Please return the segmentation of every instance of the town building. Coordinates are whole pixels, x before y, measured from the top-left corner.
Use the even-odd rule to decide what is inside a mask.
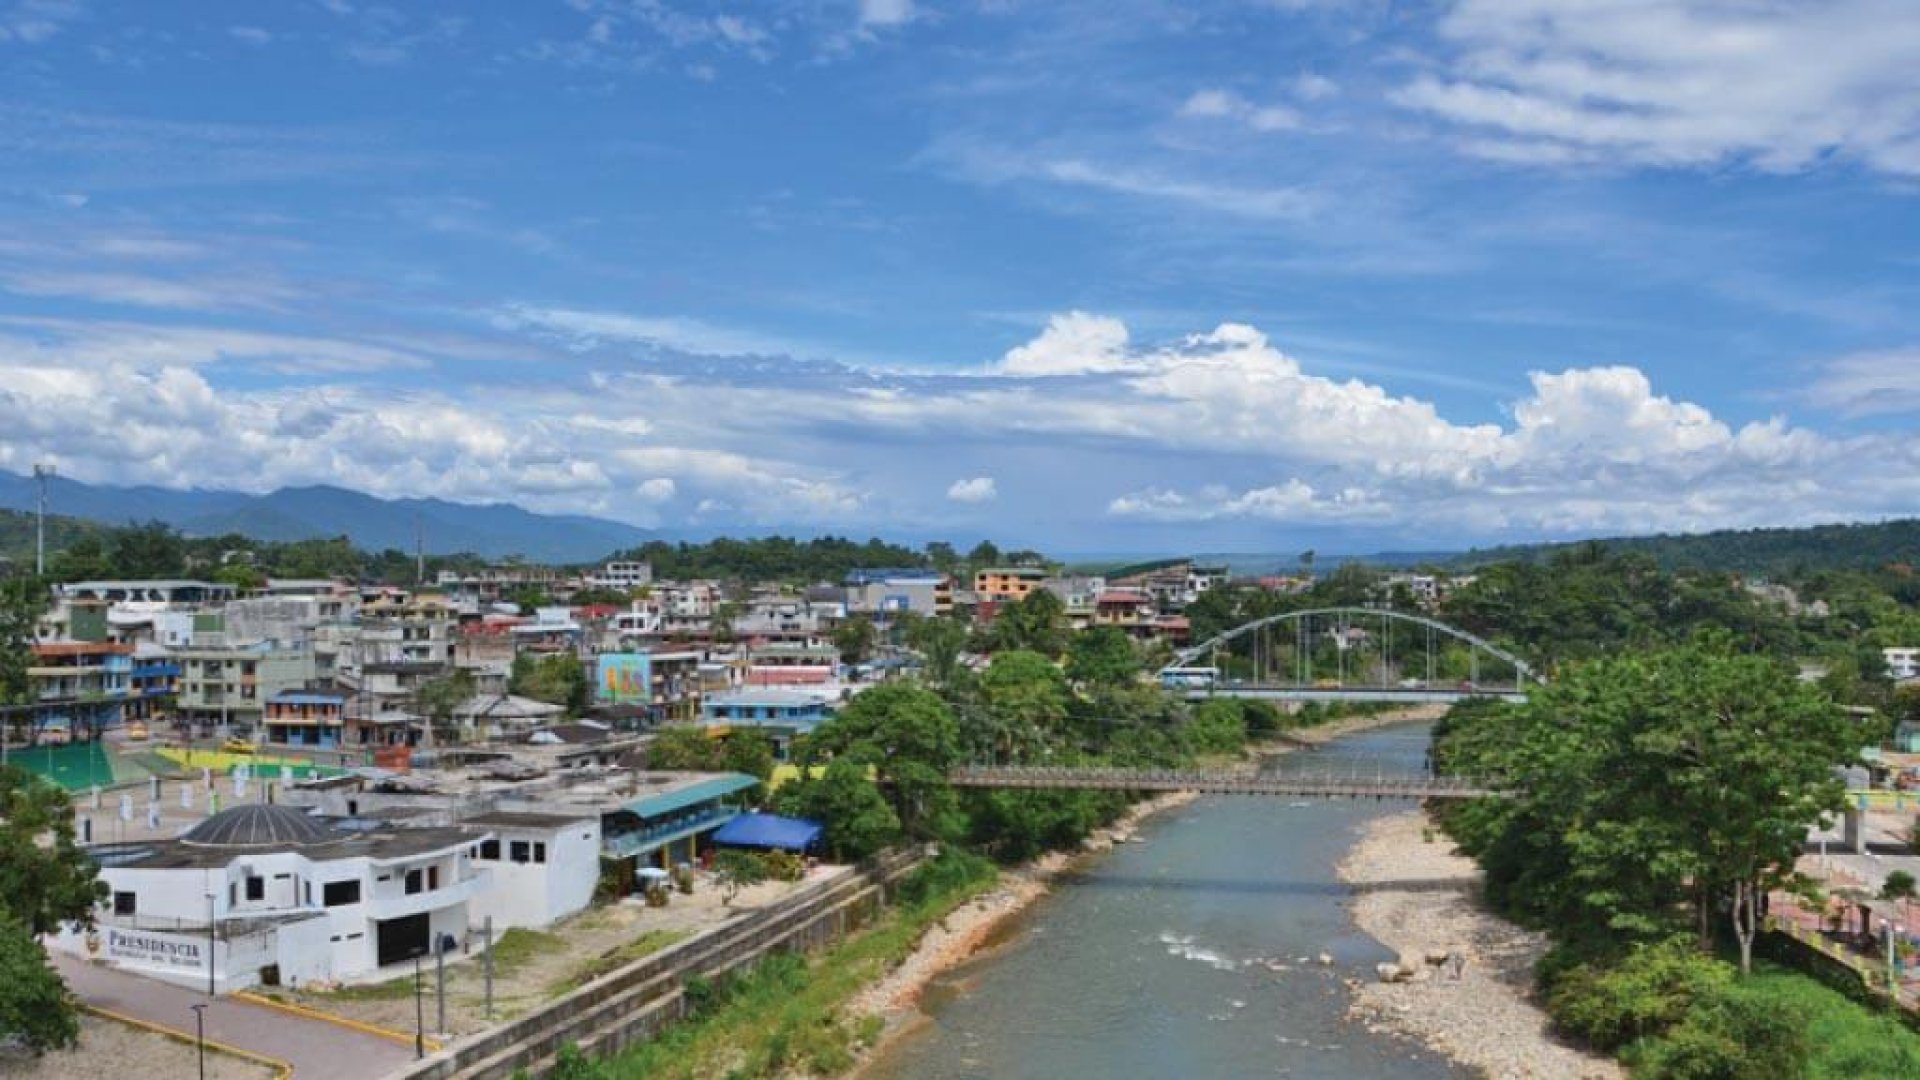
[[[1002,567],[982,569],[975,574],[973,591],[980,602],[1015,602],[1024,599],[1036,589],[1040,588],[1046,577],[1046,571],[1037,567]]]
[[[935,571],[911,569],[855,569],[846,576],[844,592],[846,605],[849,612],[888,617],[910,612],[927,618],[947,615],[952,610],[952,592],[950,580],[946,575]]]
[[[600,816],[588,811],[555,812],[501,810],[462,818],[462,826],[489,834],[469,849],[474,866],[492,873],[491,883],[470,902],[469,919],[477,926],[491,916],[496,930],[514,927],[541,928],[591,905],[598,884],[602,843]]]
[[[1881,650],[1889,678],[1896,682],[1903,682],[1920,679],[1920,647],[1889,647]]]
[[[340,748],[345,742],[345,696],[334,692],[286,690],[275,694],[265,702],[263,721],[266,742],[294,747]]]
[[[652,585],[653,574],[650,562],[638,560],[618,560],[605,563],[586,578],[585,583],[590,587],[630,593]]]
[[[424,954],[441,937],[462,938],[469,927],[469,904],[488,888],[490,875],[473,864],[471,852],[493,834],[466,828],[398,828],[381,822],[332,822],[289,806],[254,804],[214,813],[177,839],[91,847],[109,894],[96,913],[96,932],[67,931],[52,938],[49,945],[145,975],[187,985],[206,986],[210,974],[216,989],[224,993],[265,982],[292,985],[355,978]]]
[[[753,688],[708,697],[702,702],[700,723],[710,729],[754,728],[765,732],[774,742],[778,760],[788,760],[795,737],[810,735],[816,727],[828,718],[827,700],[818,694],[779,688]]]

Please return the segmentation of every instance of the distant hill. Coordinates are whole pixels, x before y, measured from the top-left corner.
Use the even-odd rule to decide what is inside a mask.
[[[613,521],[585,516],[535,514],[511,503],[465,504],[436,499],[388,500],[333,486],[283,488],[260,496],[227,491],[93,485],[57,476],[49,484],[49,512],[116,525],[153,520],[163,521],[194,537],[240,533],[261,540],[286,541],[346,535],[363,550],[414,549],[417,525],[429,553],[471,552],[492,559],[518,554],[538,563],[580,563],[596,561],[615,551],[637,546],[654,537],[649,531]],[[35,507],[35,484],[31,477],[0,472],[0,508],[29,512]]]
[[[1665,534],[1562,543],[1518,545],[1475,550],[1438,559],[1443,565],[1461,568],[1507,561],[1542,561],[1567,548],[1595,542],[1610,551],[1646,554],[1667,569],[1714,569],[1747,574],[1778,576],[1816,570],[1871,569],[1893,564],[1920,565],[1920,519],[1901,519],[1875,523],[1837,524],[1806,527],[1718,531],[1694,534]]]

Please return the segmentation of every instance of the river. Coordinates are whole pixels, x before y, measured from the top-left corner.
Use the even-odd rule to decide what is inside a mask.
[[[1346,978],[1372,978],[1374,965],[1394,957],[1354,928],[1343,905],[1349,893],[1334,872],[1363,821],[1404,806],[1348,801],[1293,802],[1273,797],[1208,797],[1150,820],[1130,843],[1060,881],[1056,893],[1020,917],[1002,948],[943,977],[926,996],[927,1023],[877,1058],[864,1076],[906,1079],[965,1080],[980,1077],[1232,1077],[1419,1078],[1463,1075],[1430,1052],[1348,1022]],[[1410,771],[1422,767],[1428,728],[1420,725],[1384,728],[1276,759],[1269,768]]]

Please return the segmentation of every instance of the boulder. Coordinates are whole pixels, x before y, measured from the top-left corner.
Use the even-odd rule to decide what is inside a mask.
[[[1389,962],[1384,962],[1376,965],[1376,971],[1382,983],[1400,983],[1407,982],[1411,976],[1411,972],[1400,964]]]

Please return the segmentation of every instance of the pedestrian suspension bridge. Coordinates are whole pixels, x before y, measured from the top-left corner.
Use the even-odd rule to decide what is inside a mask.
[[[1452,800],[1501,797],[1507,793],[1477,781],[1453,777],[1329,771],[1325,772],[1249,773],[1244,771],[1193,769],[1165,770],[1090,767],[1010,767],[979,766],[958,768],[948,775],[954,787],[1024,790],[1084,790],[1278,796],[1297,798],[1446,799]]]
[[[1306,702],[1343,702],[1452,703],[1475,698],[1523,701],[1528,687],[1544,682],[1524,660],[1480,637],[1424,616],[1380,608],[1336,607],[1289,612],[1251,621],[1177,653],[1174,662],[1159,673],[1163,684],[1192,698],[1227,697]]]

